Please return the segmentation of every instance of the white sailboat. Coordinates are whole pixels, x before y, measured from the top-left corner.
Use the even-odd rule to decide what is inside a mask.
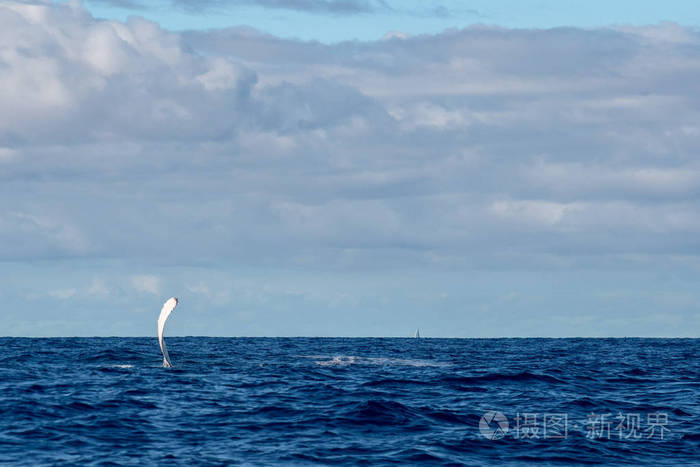
[[[419,329],[416,329],[415,333],[413,337],[415,338],[419,338],[421,337]]]

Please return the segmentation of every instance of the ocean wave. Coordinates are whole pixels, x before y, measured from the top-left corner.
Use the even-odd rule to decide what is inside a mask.
[[[392,366],[431,367],[445,367],[450,366],[449,363],[419,359],[410,359],[383,357],[367,357],[347,355],[325,356],[318,355],[314,356],[301,356],[313,359],[316,364],[322,366],[338,366],[361,365]]]
[[[527,371],[513,373],[490,373],[482,375],[449,377],[444,380],[449,383],[468,384],[478,384],[502,382],[520,383],[527,382],[539,382],[565,384],[565,381],[549,375],[534,373]]]

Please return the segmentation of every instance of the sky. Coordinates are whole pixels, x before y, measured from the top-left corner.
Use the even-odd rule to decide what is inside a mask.
[[[383,38],[387,33],[398,32],[411,35],[439,34],[448,29],[459,29],[476,24],[493,25],[510,28],[548,28],[565,27],[598,28],[613,25],[647,25],[667,21],[692,26],[700,25],[700,10],[694,0],[674,0],[661,2],[654,0],[516,0],[233,0],[86,0],[85,5],[95,16],[123,21],[131,15],[138,15],[149,19],[170,30],[206,29],[248,26],[282,38],[316,40],[325,43],[353,40],[371,41]]]
[[[171,0],[23,1],[0,1],[0,336],[154,336],[157,313],[168,296],[181,299],[168,324],[168,335],[251,336],[411,336],[417,327],[426,337],[700,336],[700,201],[700,17],[690,2],[504,1],[433,2],[352,0]]]

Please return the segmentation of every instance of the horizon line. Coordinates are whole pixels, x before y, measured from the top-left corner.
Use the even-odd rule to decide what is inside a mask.
[[[700,339],[700,336],[510,336],[488,337],[468,337],[422,336],[418,338],[411,336],[305,336],[301,335],[293,336],[220,336],[198,335],[174,335],[167,338],[214,338],[237,339],[351,339],[409,339],[413,340],[418,339],[461,339],[484,340],[513,339]],[[68,339],[77,338],[88,339],[97,338],[101,339],[116,338],[126,338],[130,339],[151,338],[157,339],[157,336],[148,335],[138,336],[120,336],[118,335],[106,336],[11,336],[0,336],[0,339]]]

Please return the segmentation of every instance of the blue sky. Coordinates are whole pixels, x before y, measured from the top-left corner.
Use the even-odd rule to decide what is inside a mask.
[[[699,336],[700,294],[695,282],[700,270],[700,110],[700,34],[689,2],[454,2],[270,0],[153,3],[107,0],[99,2],[0,1],[0,118],[0,335],[41,336],[154,335],[157,313],[168,296],[180,297],[180,304],[168,323],[170,335],[257,336],[411,336],[417,327],[428,337],[573,336]]]
[[[321,41],[327,43],[351,40],[377,40],[393,30],[409,34],[437,34],[451,28],[462,28],[475,24],[497,25],[508,28],[545,28],[566,27],[595,28],[613,25],[645,25],[668,21],[690,26],[700,25],[700,10],[695,2],[688,0],[658,2],[650,0],[620,0],[612,2],[599,0],[493,0],[449,1],[386,0],[380,1],[362,0],[345,2],[341,1],[216,1],[162,1],[86,0],[85,5],[96,17],[124,20],[130,15],[136,14],[150,19],[171,30],[184,30],[249,26],[279,37]],[[335,9],[321,5],[348,4],[348,9]]]

